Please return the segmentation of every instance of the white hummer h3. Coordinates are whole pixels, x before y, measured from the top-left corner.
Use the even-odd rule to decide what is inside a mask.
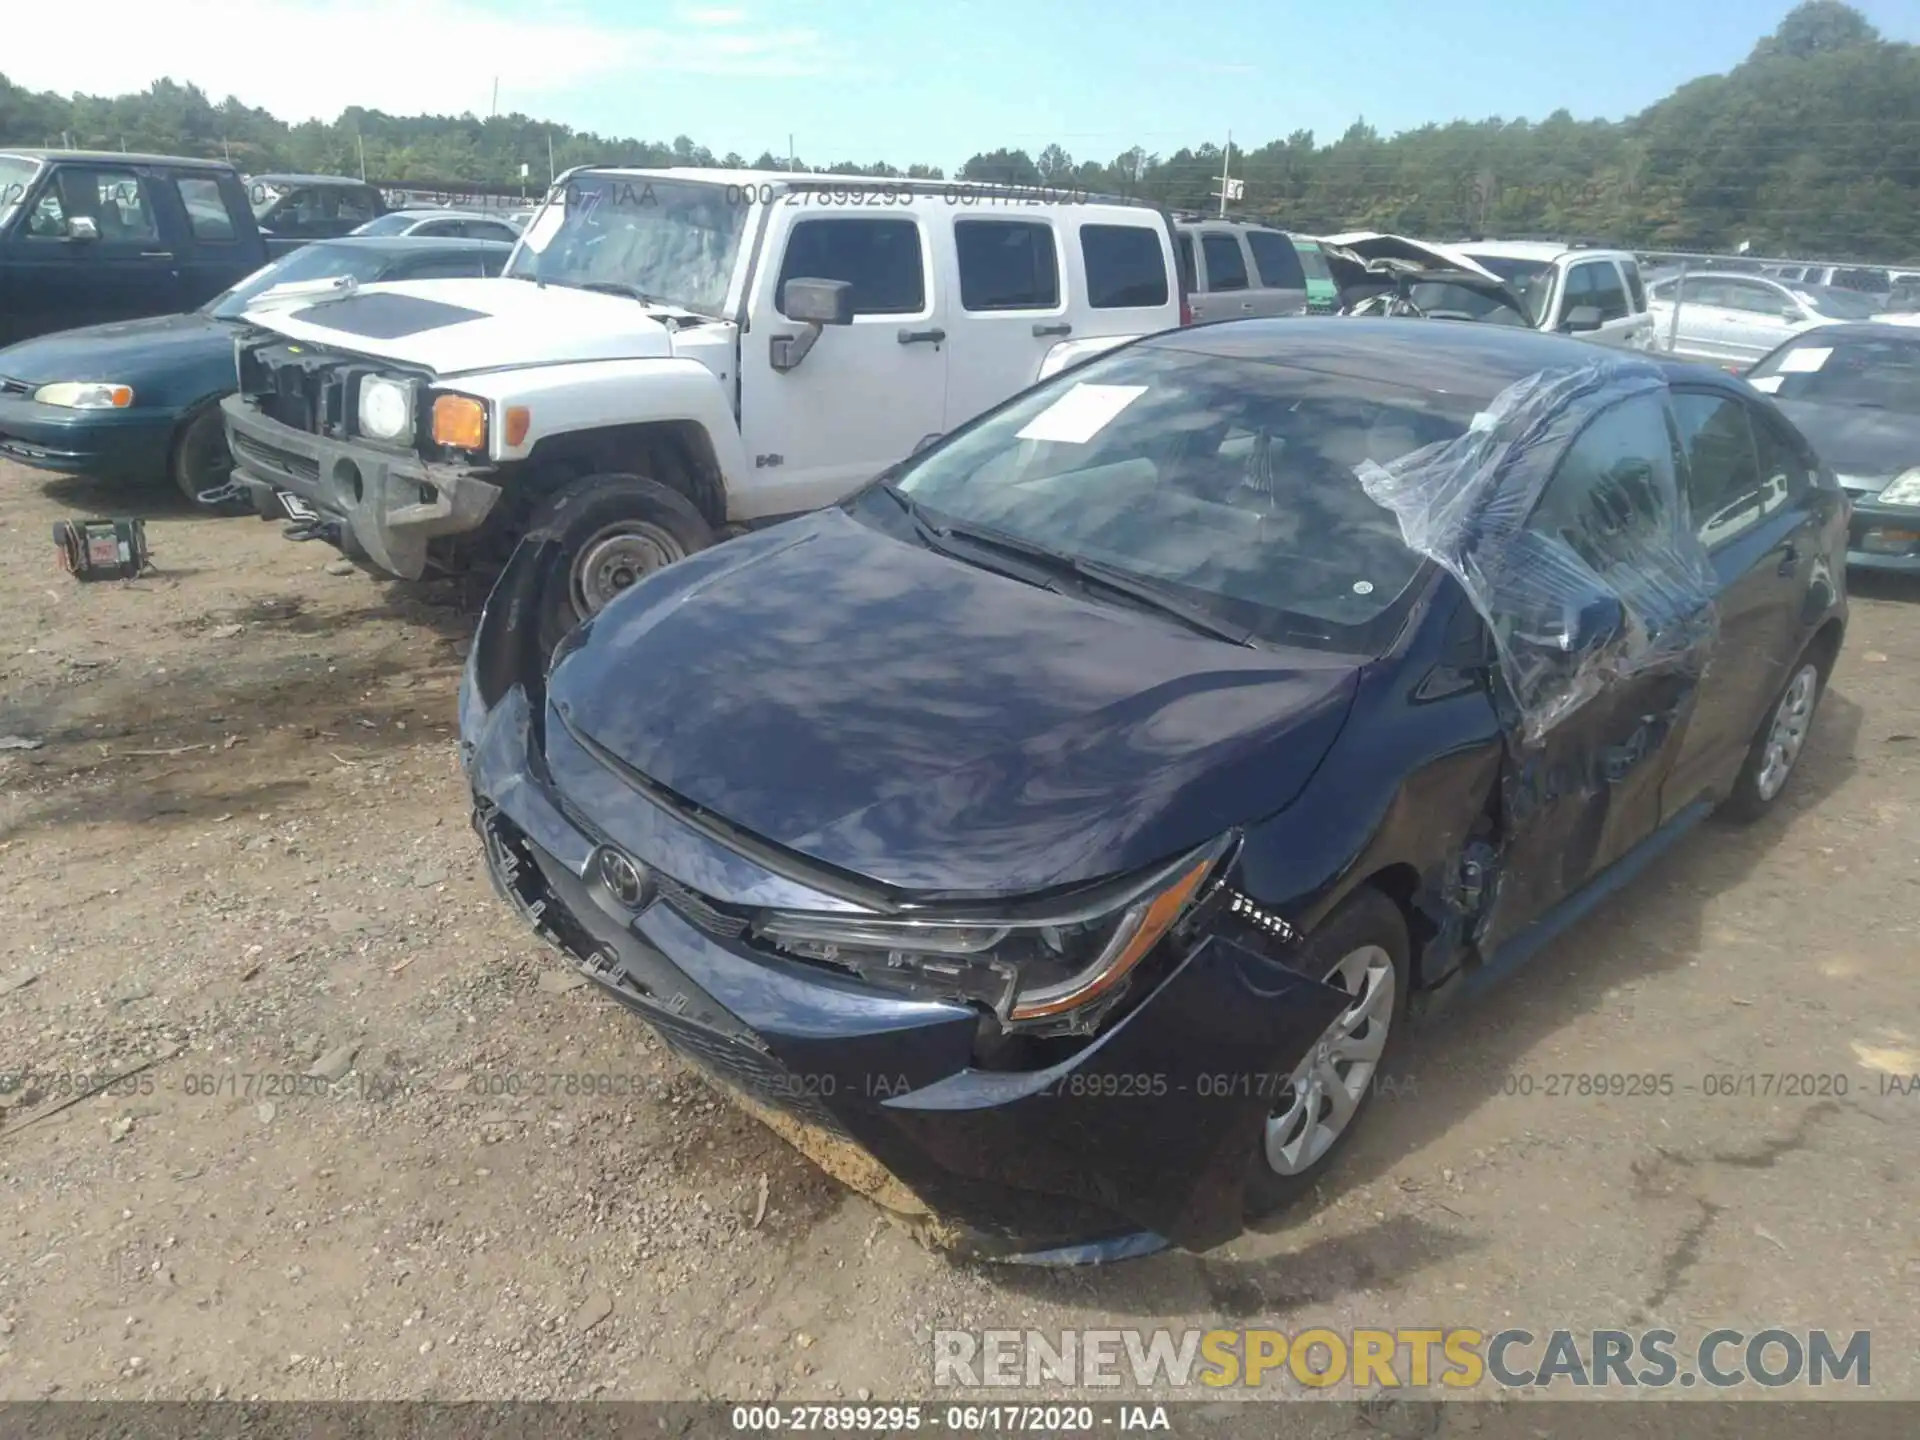
[[[1128,339],[1180,324],[1185,315],[1169,217],[1152,206],[1055,189],[751,172],[585,168],[560,177],[499,278],[391,283],[253,315],[237,343],[239,392],[223,403],[236,474],[264,518],[290,517],[289,538],[325,540],[368,568],[407,579],[495,565],[533,527],[560,538],[565,559],[542,603],[541,633],[549,644],[637,579],[731,532],[836,503],[918,448],[1065,365]]]

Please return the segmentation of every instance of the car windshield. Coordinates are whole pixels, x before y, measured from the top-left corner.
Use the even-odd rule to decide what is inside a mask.
[[[23,202],[39,169],[39,161],[24,157],[0,155],[0,226],[4,226]]]
[[[590,172],[574,175],[537,215],[504,273],[511,277],[576,287],[615,289],[715,317],[721,317],[750,209],[722,185]]]
[[[205,303],[200,312],[219,319],[236,319],[259,297],[277,287],[349,277],[359,283],[371,283],[391,261],[391,256],[376,249],[349,245],[308,244],[250,274],[239,283]]]
[[[1535,325],[1539,323],[1550,297],[1554,271],[1553,263],[1479,253],[1469,249],[1463,252],[1479,264],[1505,281],[1527,307],[1530,322]]]
[[[1531,328],[1531,318],[1515,309],[1498,295],[1464,284],[1442,281],[1416,281],[1408,287],[1408,299],[1430,318],[1468,319],[1484,323]]]
[[[898,469],[889,488],[911,501],[927,524],[998,535],[1117,571],[1225,624],[1266,640],[1358,653],[1373,653],[1399,629],[1398,604],[1424,562],[1404,544],[1396,518],[1364,494],[1355,468],[1463,434],[1478,407],[1461,396],[1269,363],[1151,345],[1094,361],[1041,385]],[[857,513],[898,522],[900,505],[869,489],[853,503]]]
[[[1849,290],[1817,286],[1797,286],[1794,291],[1821,315],[1832,319],[1849,320],[1865,320],[1886,310],[1886,298]]]
[[[359,235],[389,236],[405,234],[414,225],[429,217],[403,212],[394,212],[376,218],[356,227],[353,233]]]
[[[1783,400],[1805,400],[1841,406],[1886,410],[1898,414],[1920,414],[1920,335],[1834,338],[1816,330],[1779,349],[1752,368],[1747,378],[1758,388]]]

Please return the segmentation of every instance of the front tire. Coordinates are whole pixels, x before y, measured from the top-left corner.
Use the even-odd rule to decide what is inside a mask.
[[[1718,813],[1738,824],[1754,823],[1771,809],[1795,772],[1824,690],[1826,672],[1815,656],[1801,656],[1755,736],[1741,770]]]
[[[237,515],[251,512],[254,508],[247,490],[235,487],[232,479],[234,464],[226,437],[222,413],[217,403],[203,408],[189,416],[178,429],[169,462],[169,473],[177,490],[199,512],[211,515]]]
[[[643,577],[714,543],[714,532],[690,500],[670,487],[634,474],[602,474],[577,479],[550,497],[534,516],[528,534],[547,534],[559,542],[562,556],[540,604],[540,643],[549,653],[572,627],[595,614]]]
[[[1245,1190],[1245,1211],[1255,1220],[1292,1204],[1312,1189],[1359,1127],[1375,1094],[1377,1078],[1399,1045],[1411,983],[1410,944],[1406,922],[1398,906],[1381,891],[1362,886],[1304,941],[1292,967],[1349,991],[1353,1000],[1297,1065],[1274,1102],[1252,1155]]]

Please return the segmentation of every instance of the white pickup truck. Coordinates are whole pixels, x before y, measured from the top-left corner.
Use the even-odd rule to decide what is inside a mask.
[[[254,314],[237,344],[239,391],[223,404],[236,473],[263,516],[289,515],[291,539],[322,539],[372,569],[408,579],[496,563],[534,526],[561,537],[567,558],[542,608],[548,642],[642,576],[729,532],[836,503],[916,448],[1077,359],[1186,318],[1169,217],[1147,205],[1041,188],[720,171],[588,168],[563,175],[498,278],[367,285],[353,294]]]

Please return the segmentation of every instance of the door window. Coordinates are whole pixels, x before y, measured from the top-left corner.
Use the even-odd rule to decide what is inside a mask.
[[[1242,252],[1237,239],[1229,234],[1203,233],[1201,237],[1202,249],[1208,276],[1208,292],[1235,291],[1248,288],[1248,276]]]
[[[1087,224],[1080,228],[1080,243],[1090,306],[1094,308],[1162,307],[1168,300],[1166,267],[1160,231],[1139,225]]]
[[[1278,231],[1249,230],[1246,237],[1263,288],[1304,289],[1306,280],[1299,256],[1290,240]]]
[[[1750,529],[1768,512],[1747,406],[1729,397],[1685,391],[1675,393],[1674,407],[1687,457],[1687,493],[1696,535],[1711,549]]]
[[[176,176],[172,182],[188,218],[192,236],[197,240],[218,242],[235,240],[237,236],[235,225],[217,180],[207,178]]]
[[[1637,263],[1630,259],[1621,263],[1632,303],[1632,309],[1637,314],[1644,314],[1647,310],[1647,297],[1642,275]]]
[[[1630,313],[1627,292],[1612,261],[1588,261],[1573,266],[1568,273],[1565,298],[1561,311],[1563,321],[1575,308],[1592,307],[1599,309],[1603,322],[1624,318]]]
[[[1791,303],[1785,293],[1771,286],[1750,281],[1729,281],[1727,285],[1727,299],[1723,302],[1733,308],[1749,313],[1779,316]]]
[[[375,194],[371,189],[345,189],[339,193],[336,209],[337,219],[350,225],[357,225],[373,219],[379,212]]]
[[[1182,231],[1177,234],[1177,250],[1181,281],[1186,292],[1190,294],[1198,292],[1192,234]]]
[[[66,166],[59,168],[29,220],[28,235],[35,238],[62,239],[70,236],[72,220],[83,217],[93,220],[102,243],[158,244],[158,230],[137,176],[129,170]]]
[[[838,280],[852,284],[854,314],[917,314],[926,308],[923,250],[918,226],[911,220],[892,218],[850,218],[824,217],[799,220],[792,229],[779,278],[778,297],[783,315],[786,282],[795,278]]]
[[[1051,309],[1059,304],[1058,264],[1052,228],[1047,224],[1024,221],[958,220],[954,225],[962,309],[969,311]]]

